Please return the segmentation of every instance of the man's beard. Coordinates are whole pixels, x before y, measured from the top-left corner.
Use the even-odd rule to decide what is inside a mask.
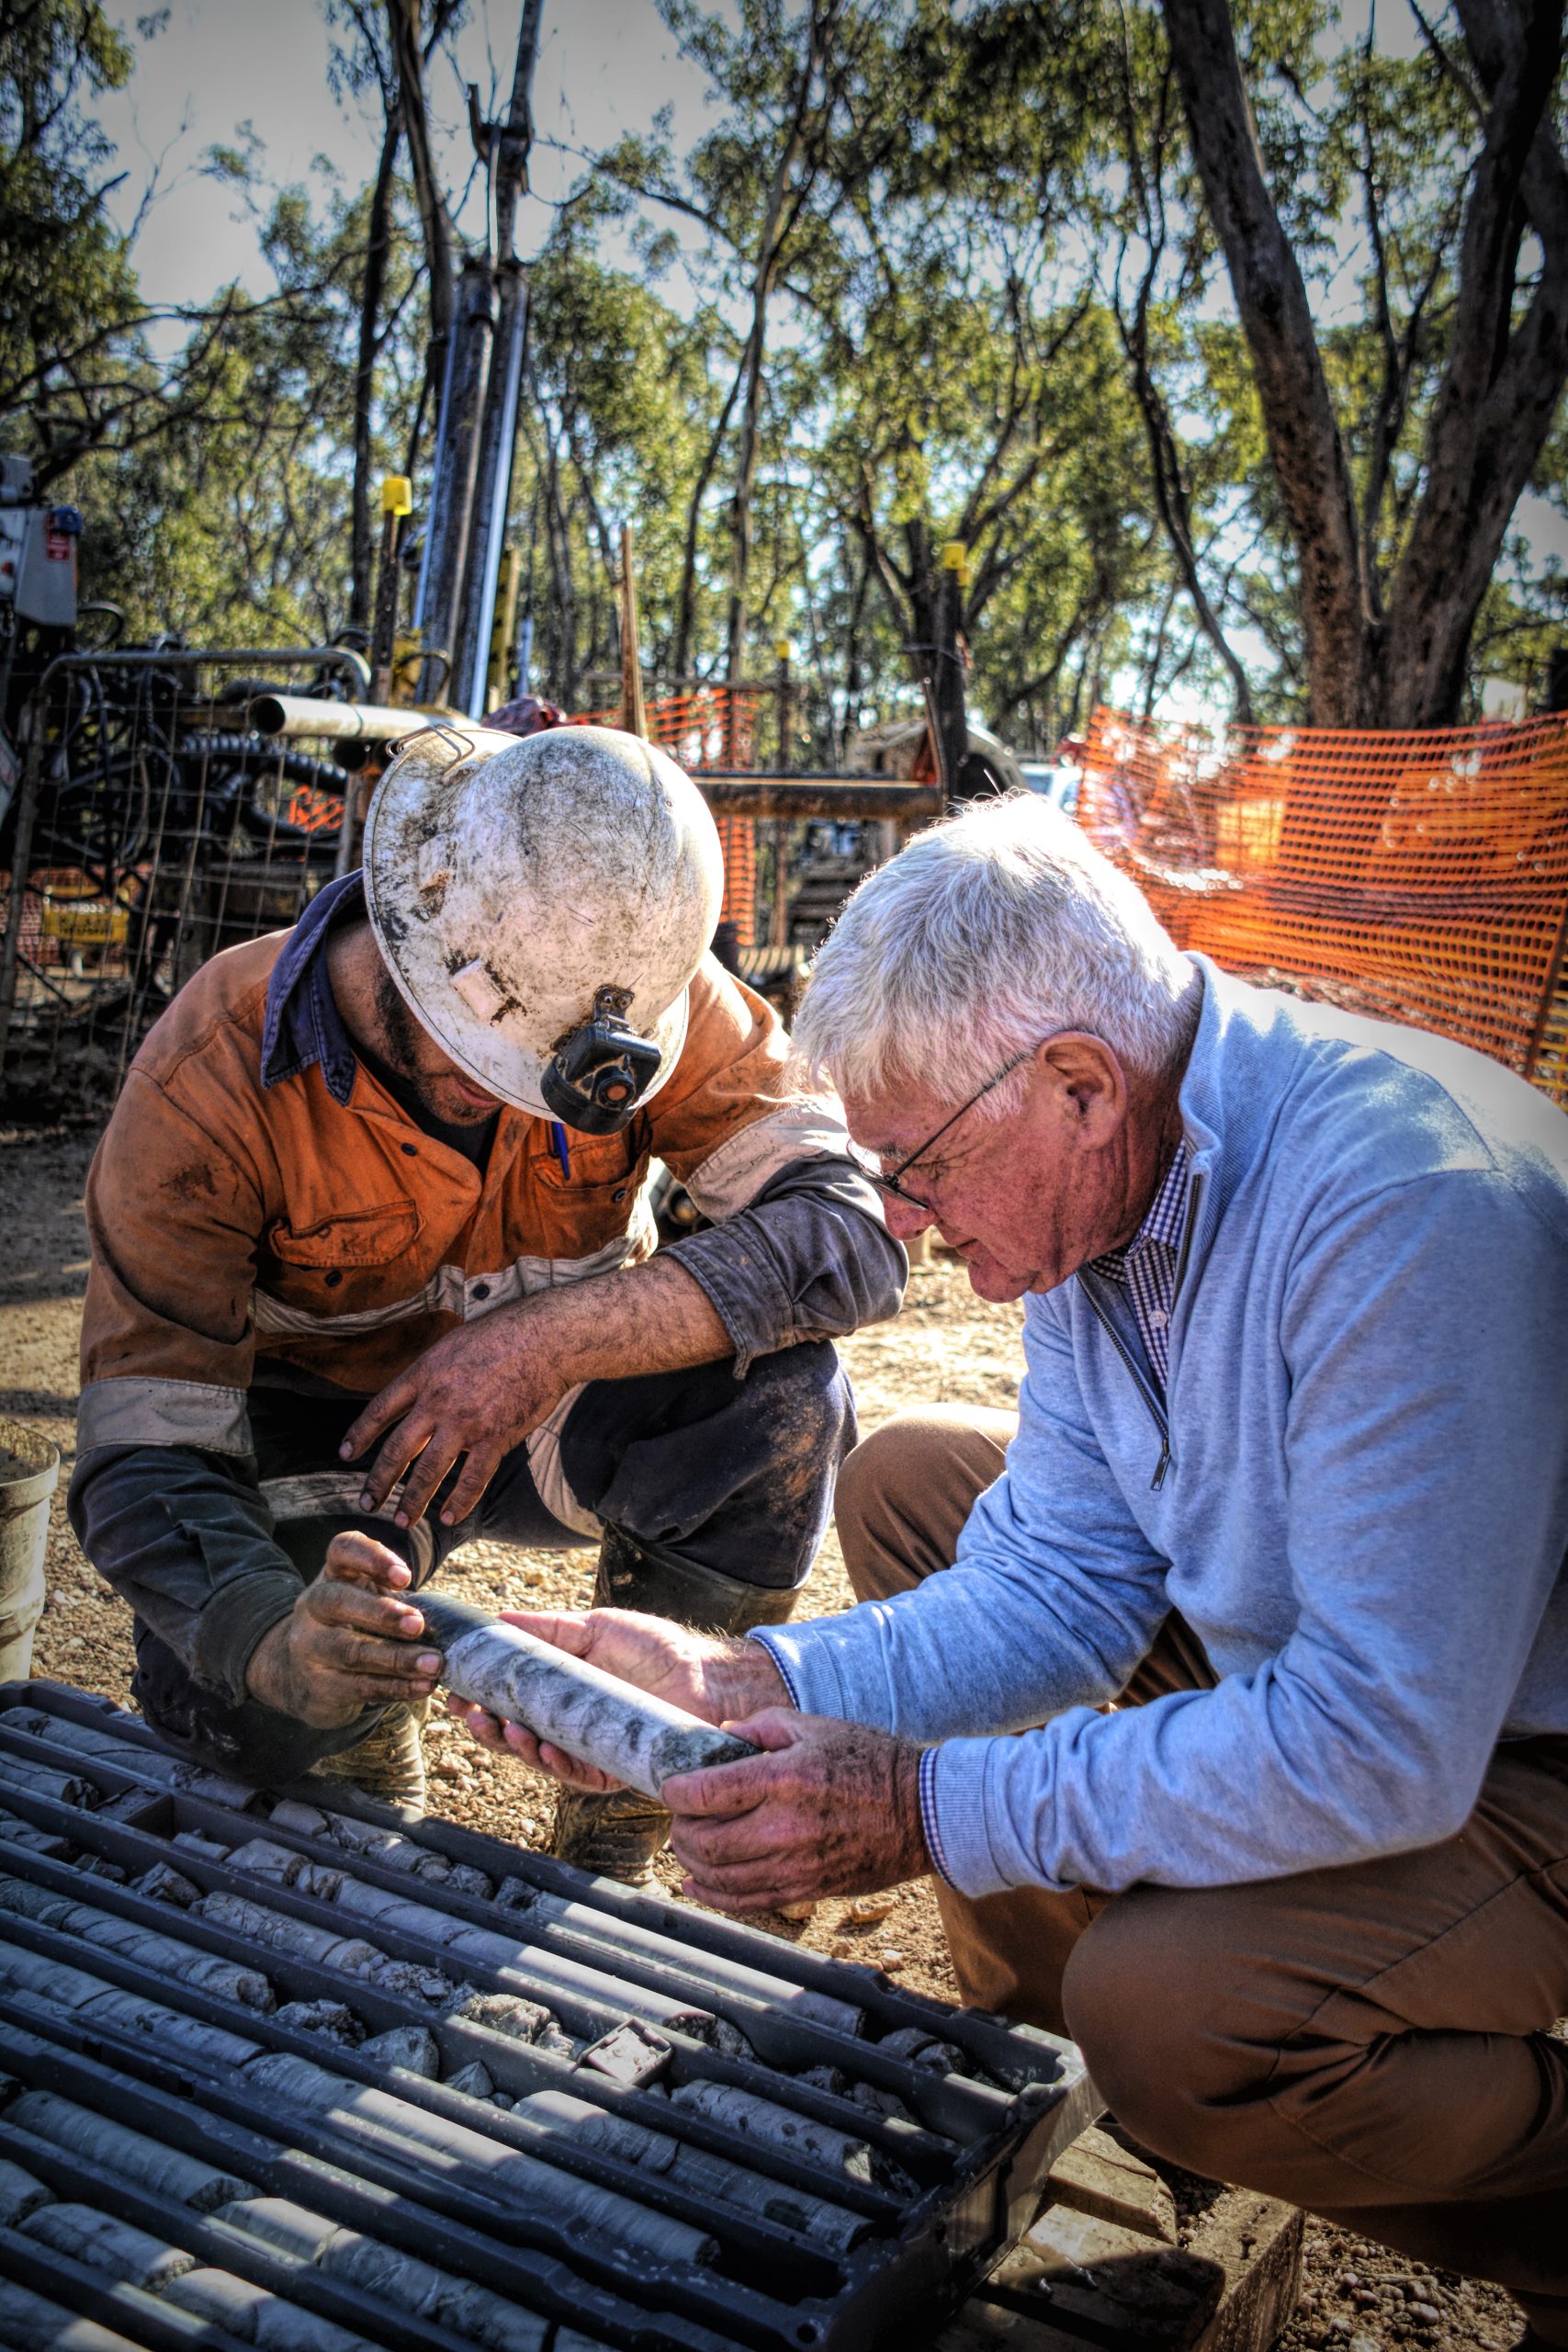
[[[415,1093],[429,1114],[445,1125],[454,1126],[481,1125],[494,1116],[494,1107],[468,1102],[420,1067],[423,1033],[386,967],[376,977],[374,998],[376,1012],[386,1061]]]

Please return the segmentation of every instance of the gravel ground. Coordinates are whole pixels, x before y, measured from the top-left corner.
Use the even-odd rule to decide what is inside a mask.
[[[78,1128],[0,1133],[0,1216],[10,1245],[0,1278],[0,1412],[17,1416],[59,1442],[66,1460],[49,1543],[49,1602],[36,1639],[35,1671],[130,1703],[130,1611],[90,1571],[61,1509],[73,1449],[77,1335],[87,1257],[80,1195],[93,1137]],[[1520,2317],[1506,2294],[1394,2256],[1343,2231],[1309,2222],[1303,2298],[1278,2351],[1383,2352],[1407,2345],[1430,2352],[1503,2352],[1517,2336]],[[976,1299],[960,1268],[940,1261],[915,1270],[907,1308],[897,1322],[858,1335],[845,1350],[865,1431],[913,1403],[949,1400],[1006,1406],[1013,1400],[1021,1366],[1018,1310],[993,1308]],[[552,1799],[543,1776],[479,1751],[450,1718],[435,1718],[427,1735],[431,1810],[464,1825],[525,1844],[547,1843]],[[855,1922],[844,1902],[824,1902],[805,1923],[769,1917],[759,1924],[834,1955],[872,1960],[919,1992],[956,1997],[933,1901],[924,1883],[899,1889],[883,1918]],[[595,1563],[592,1551],[536,1552],[477,1543],[452,1555],[444,1580],[482,1606],[587,1607]],[[820,1615],[849,1606],[852,1599],[835,1539],[829,1539],[813,1573],[805,1610]],[[1196,2183],[1182,2202],[1196,2211],[1203,2194]]]

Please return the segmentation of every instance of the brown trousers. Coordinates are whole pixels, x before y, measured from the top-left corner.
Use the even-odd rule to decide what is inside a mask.
[[[1148,2147],[1195,2171],[1291,2199],[1419,2259],[1507,2285],[1548,2341],[1568,2346],[1568,2044],[1549,2032],[1568,2012],[1568,1737],[1512,1744],[1497,1751],[1474,1813],[1460,1836],[1430,1849],[1261,1883],[1196,1891],[1140,1885],[1119,1894],[1022,1889],[973,1902],[938,1883],[937,1897],[964,1998],[1072,2035],[1117,2119]],[[847,1567],[859,1598],[890,1597],[952,1564],[960,1530],[979,1492],[998,1475],[1017,1423],[999,1411],[935,1408],[886,1425],[851,1454],[840,1474],[836,1514]],[[1137,1703],[1174,1689],[1213,1686],[1213,1670],[1190,1631],[1173,1613],[1118,1704]]]

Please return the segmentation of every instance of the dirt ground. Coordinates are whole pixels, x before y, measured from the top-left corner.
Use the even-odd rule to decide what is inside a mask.
[[[65,1462],[49,1544],[49,1599],[35,1645],[35,1672],[130,1703],[130,1611],[90,1570],[67,1526],[62,1504],[73,1453],[78,1322],[87,1265],[81,1194],[93,1138],[85,1129],[62,1128],[0,1135],[0,1225],[8,1243],[0,1268],[0,1413],[17,1417],[60,1443]],[[1520,2318],[1507,2295],[1396,2257],[1348,2233],[1309,2222],[1304,2296],[1278,2351],[1383,2352],[1407,2345],[1430,2352],[1502,2352],[1516,2340]],[[915,1270],[906,1308],[897,1322],[858,1334],[845,1348],[864,1432],[914,1403],[948,1400],[1010,1406],[1021,1374],[1020,1312],[978,1302],[958,1267],[939,1261]],[[552,1808],[548,1782],[521,1765],[490,1758],[450,1719],[436,1719],[427,1734],[431,1809],[464,1825],[525,1844],[546,1844]],[[759,1924],[834,1955],[871,1960],[919,1991],[951,1999],[956,1993],[928,1885],[904,1887],[883,1919],[857,1925],[841,1901],[824,1902],[804,1924],[772,1917]],[[443,1575],[462,1595],[483,1606],[587,1607],[594,1571],[592,1551],[535,1552],[484,1542],[454,1554]],[[849,1606],[852,1599],[835,1539],[830,1538],[815,1568],[803,1613],[823,1614]]]

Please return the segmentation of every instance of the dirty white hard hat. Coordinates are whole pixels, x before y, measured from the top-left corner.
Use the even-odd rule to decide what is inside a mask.
[[[593,1132],[614,1132],[668,1080],[684,1043],[688,986],[712,937],[723,891],[721,854],[712,817],[692,781],[666,753],[631,735],[605,728],[559,728],[522,739],[481,728],[442,725],[412,737],[385,775],[372,799],[363,843],[367,906],[376,938],[394,981],[423,1027],[467,1076],[506,1103]]]

